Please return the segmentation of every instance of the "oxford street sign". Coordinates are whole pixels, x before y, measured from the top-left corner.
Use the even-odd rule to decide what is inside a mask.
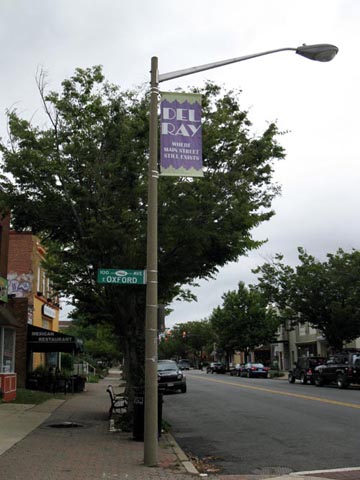
[[[139,270],[117,269],[99,269],[97,276],[97,282],[101,284],[127,285],[146,285],[146,270]]]

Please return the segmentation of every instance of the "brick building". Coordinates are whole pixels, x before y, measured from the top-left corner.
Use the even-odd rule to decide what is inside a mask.
[[[0,396],[6,401],[12,400],[16,394],[16,387],[27,387],[30,373],[37,367],[61,366],[61,352],[76,354],[82,351],[82,342],[74,337],[59,332],[59,315],[60,311],[58,295],[54,291],[42,263],[46,254],[37,237],[28,232],[18,232],[10,231],[10,215],[0,218]]]
[[[27,323],[31,325],[55,332],[59,331],[59,311],[60,311],[58,295],[54,291],[42,263],[45,257],[46,253],[38,238],[29,232],[18,232],[10,231],[9,238],[8,263],[8,272],[7,274],[9,295],[19,299],[24,298],[28,299],[27,314]],[[36,352],[28,357],[28,369],[32,370],[40,366],[58,365],[57,352]]]
[[[10,400],[16,396],[16,384],[21,387],[25,387],[26,377],[27,343],[27,326],[28,298],[17,298],[8,295],[7,268],[8,264],[10,215],[3,216],[5,217],[0,216],[0,285],[1,287],[0,298],[0,387],[1,393],[4,399]]]

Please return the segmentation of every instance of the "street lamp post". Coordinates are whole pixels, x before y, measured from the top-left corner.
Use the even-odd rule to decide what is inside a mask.
[[[162,74],[158,73],[158,57],[153,57],[151,61],[151,91],[150,114],[150,145],[148,179],[148,213],[147,236],[147,276],[146,299],[145,346],[145,400],[144,445],[144,463],[148,466],[156,466],[158,461],[158,392],[157,369],[157,321],[158,299],[158,236],[157,232],[158,214],[158,151],[157,147],[158,141],[158,120],[157,115],[158,105],[159,83],[165,81],[254,58],[284,51],[292,51],[306,58],[317,61],[327,62],[333,59],[338,52],[338,47],[327,44],[319,44],[315,45],[305,45],[295,48],[282,48],[244,56]]]

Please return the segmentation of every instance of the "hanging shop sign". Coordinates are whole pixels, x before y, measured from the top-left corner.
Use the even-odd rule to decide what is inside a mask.
[[[54,319],[56,316],[56,310],[50,307],[49,305],[43,304],[42,309],[42,314],[47,317]]]

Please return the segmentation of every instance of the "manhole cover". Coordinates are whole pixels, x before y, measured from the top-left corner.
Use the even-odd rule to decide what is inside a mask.
[[[84,425],[79,423],[66,421],[64,422],[63,422],[51,424],[47,425],[52,428],[74,428],[83,427]]]

